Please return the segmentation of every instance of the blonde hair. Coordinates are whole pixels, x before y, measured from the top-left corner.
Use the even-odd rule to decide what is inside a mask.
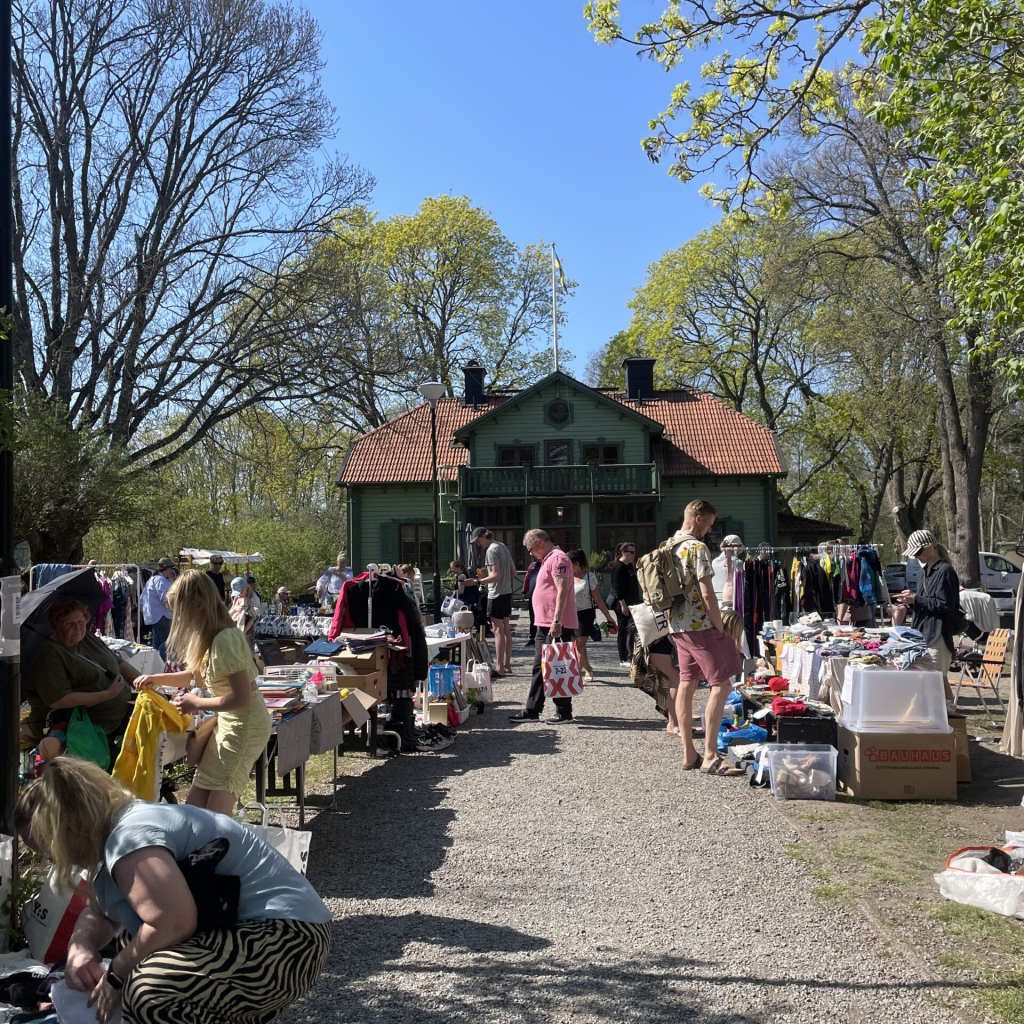
[[[742,650],[742,641],[744,630],[744,623],[740,616],[734,611],[730,610],[722,611],[722,621],[725,633],[732,638],[738,649]]]
[[[93,763],[64,755],[49,761],[42,776],[28,785],[19,797],[15,809],[15,828],[28,834],[33,843],[47,852],[54,865],[57,887],[72,888],[72,872],[75,867],[88,869],[90,884],[102,863],[104,847],[115,816],[136,799],[130,791]]]
[[[709,501],[702,499],[695,499],[687,504],[684,511],[684,522],[691,522],[698,517],[709,517],[717,515],[717,510]]]
[[[213,582],[204,571],[186,570],[170,587],[167,600],[172,612],[172,624],[167,644],[175,659],[183,661],[193,673],[200,674],[218,632],[236,627]]]

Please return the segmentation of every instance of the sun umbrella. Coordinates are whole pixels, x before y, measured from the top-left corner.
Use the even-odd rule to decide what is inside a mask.
[[[52,635],[48,619],[48,611],[55,601],[76,600],[88,606],[91,618],[95,616],[106,595],[97,579],[94,568],[87,567],[59,577],[42,587],[25,595],[21,601],[22,622],[20,639],[21,661],[21,679],[23,685],[31,680],[31,671],[34,658],[40,647]]]

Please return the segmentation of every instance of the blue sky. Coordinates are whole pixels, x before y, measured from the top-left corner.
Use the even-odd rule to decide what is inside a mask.
[[[409,0],[304,0],[324,31],[324,86],[339,115],[335,146],[377,178],[373,204],[383,215],[413,211],[426,195],[463,194],[491,212],[506,235],[520,245],[542,238],[555,242],[567,275],[580,283],[566,307],[569,321],[559,340],[576,358],[568,370],[582,377],[588,356],[628,323],[627,303],[650,263],[718,218],[698,194],[699,182],[683,186],[645,158],[640,145],[648,118],[664,108],[676,79],[649,62],[640,62],[627,48],[596,45],[582,16],[584,0],[525,0],[509,5],[479,0],[436,0],[431,5]],[[655,18],[663,4],[639,0],[632,4],[631,18]]]

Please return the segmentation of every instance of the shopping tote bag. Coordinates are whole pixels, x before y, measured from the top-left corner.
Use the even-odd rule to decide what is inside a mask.
[[[269,812],[266,806],[258,803],[251,803],[242,808],[238,816],[239,823],[252,832],[260,839],[283,856],[299,874],[305,875],[312,836],[311,832],[291,829],[283,826],[277,827],[268,825]],[[250,809],[260,810],[262,816],[260,824],[252,824],[244,820],[245,812]]]
[[[568,641],[542,645],[542,674],[545,696],[553,698],[564,698],[580,695],[583,691],[583,680],[573,644]]]

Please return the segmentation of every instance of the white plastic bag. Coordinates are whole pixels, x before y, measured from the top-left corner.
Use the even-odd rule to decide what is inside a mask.
[[[305,875],[312,836],[310,832],[268,825],[269,813],[266,806],[258,803],[253,803],[245,806],[239,813],[238,821],[267,844],[282,855],[300,874]],[[244,821],[245,812],[251,809],[259,810],[261,814],[261,824],[255,825]]]
[[[22,912],[22,926],[32,957],[47,964],[52,964],[66,956],[69,942],[77,919],[88,903],[87,892],[83,885],[86,872],[81,872],[74,878],[78,887],[75,891],[55,888],[54,870],[50,869],[39,891],[25,905]]]
[[[964,848],[949,857],[945,870],[933,876],[942,895],[949,900],[987,910],[1006,916],[1024,920],[1024,876],[1001,873],[979,873],[973,869],[977,867],[979,859],[987,854],[992,847]],[[1013,856],[1015,851],[1020,855],[1024,855],[1024,846],[1011,845],[1001,848]]]

